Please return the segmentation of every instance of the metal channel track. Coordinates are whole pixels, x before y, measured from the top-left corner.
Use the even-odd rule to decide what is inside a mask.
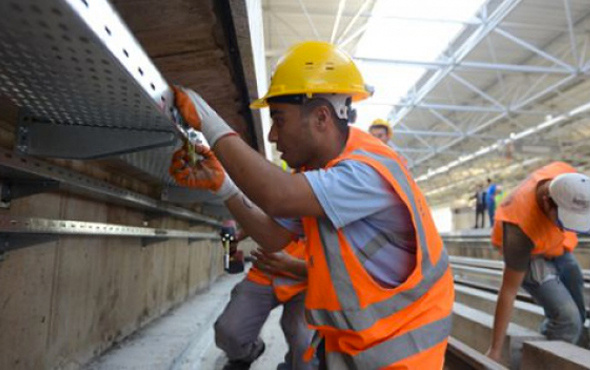
[[[220,240],[219,234],[213,233],[207,233],[182,230],[140,227],[94,222],[37,218],[15,217],[0,214],[0,259],[4,259],[4,253],[10,250],[23,248],[50,241],[55,241],[60,235],[77,236],[120,237],[130,237],[141,238],[143,246],[163,241],[172,238],[186,238],[190,242],[198,240]]]
[[[125,189],[114,186],[104,181],[98,180],[58,166],[47,163],[37,159],[19,156],[5,149],[0,149],[0,178],[17,184],[24,181],[46,180],[58,182],[60,189],[97,199],[157,213],[162,213],[196,222],[208,224],[214,226],[221,226],[221,221],[201,215],[183,208],[177,207]]]
[[[463,230],[465,231],[460,231],[444,233],[441,233],[441,236],[444,241],[455,242],[480,242],[484,243],[486,242],[491,243],[490,239],[491,237],[491,230],[486,230],[482,232],[475,230]],[[578,242],[581,244],[590,244],[590,235],[584,234],[578,234]]]
[[[107,236],[140,237],[175,238],[203,239],[216,240],[220,239],[219,235],[215,233],[209,233],[181,230],[139,227],[93,222],[88,222],[68,220],[61,220],[38,218],[12,217],[5,215],[0,215],[0,233],[8,233],[72,235]]]

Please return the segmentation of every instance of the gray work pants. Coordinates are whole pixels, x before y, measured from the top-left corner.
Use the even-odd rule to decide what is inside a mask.
[[[539,257],[533,259],[523,283],[523,288],[528,291],[531,295],[544,309],[546,318],[543,322],[541,328],[541,333],[553,340],[561,340],[572,343],[577,343],[581,336],[586,315],[583,292],[584,284],[582,272],[573,254],[567,252],[560,256],[550,260]]]
[[[244,279],[233,288],[229,302],[215,324],[215,338],[217,346],[225,352],[230,360],[242,360],[248,362],[254,361],[263,341],[259,336],[261,329],[272,310],[281,304],[276,297],[271,286],[266,286]],[[311,364],[303,361],[303,355],[310,343],[313,331],[308,328],[304,318],[304,304],[305,294],[301,293],[283,304],[283,312],[280,323],[290,351],[285,355],[285,363],[293,370],[305,370],[312,369]]]

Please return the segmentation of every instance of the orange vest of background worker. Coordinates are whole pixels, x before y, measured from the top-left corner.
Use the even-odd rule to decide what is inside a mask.
[[[542,334],[553,340],[563,340],[574,344],[580,340],[586,315],[583,293],[584,283],[582,272],[572,252],[577,245],[578,240],[575,232],[590,232],[590,177],[577,173],[572,166],[562,162],[554,162],[535,171],[516,188],[497,209],[492,236],[492,244],[501,250],[505,263],[502,283],[498,296],[491,345],[487,355],[496,360],[508,360],[503,353],[505,334],[509,323],[512,309],[518,290],[522,286],[544,309],[546,317],[540,328]]]
[[[307,280],[301,278],[284,271],[282,273],[275,275],[265,272],[253,266],[249,271],[246,278],[256,283],[263,285],[272,285],[274,293],[280,302],[284,303],[294,297],[298,294],[304,292],[307,287]],[[283,251],[293,257],[301,260],[305,260],[305,246],[303,241],[289,244]]]
[[[536,204],[535,190],[537,185],[540,181],[552,179],[564,173],[574,173],[578,172],[571,166],[562,162],[555,162],[533,172],[498,208],[495,215],[495,221],[500,221],[500,224],[494,226],[492,234],[492,244],[502,250],[503,238],[503,222],[515,224],[530,238],[534,245],[531,255],[542,255],[549,258],[560,256],[566,251],[573,251],[578,242],[576,233],[569,231],[563,231],[548,218]]]
[[[442,369],[446,346],[451,327],[451,314],[454,297],[452,278],[445,249],[428,210],[426,201],[418,187],[408,174],[403,163],[396,154],[365,133],[351,128],[349,140],[342,154],[330,162],[325,168],[334,166],[341,161],[352,160],[363,162],[375,169],[400,196],[411,214],[417,242],[416,267],[405,282],[393,289],[385,289],[372,279],[359,261],[341,229],[336,229],[327,219],[303,218],[303,223],[308,241],[308,273],[309,285],[306,300],[306,317],[309,324],[318,331],[324,339],[327,365],[329,369],[353,368],[364,369],[399,368]]]

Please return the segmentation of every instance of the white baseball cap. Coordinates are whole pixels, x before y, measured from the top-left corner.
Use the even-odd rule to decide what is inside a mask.
[[[552,180],[549,186],[549,193],[551,197],[557,205],[557,209],[558,219],[565,229],[582,233],[590,233],[590,177],[577,173],[568,173],[559,175]]]

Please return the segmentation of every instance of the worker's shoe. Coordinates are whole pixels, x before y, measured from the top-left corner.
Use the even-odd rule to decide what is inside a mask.
[[[248,362],[240,360],[231,360],[227,362],[223,368],[223,370],[246,370],[250,369],[251,363],[252,362]]]
[[[261,341],[251,361],[237,360],[229,360],[225,365],[222,370],[246,370],[250,369],[251,363],[261,356],[265,349],[265,344]]]
[[[276,370],[291,370],[291,366],[285,362],[283,362],[278,364]]]

